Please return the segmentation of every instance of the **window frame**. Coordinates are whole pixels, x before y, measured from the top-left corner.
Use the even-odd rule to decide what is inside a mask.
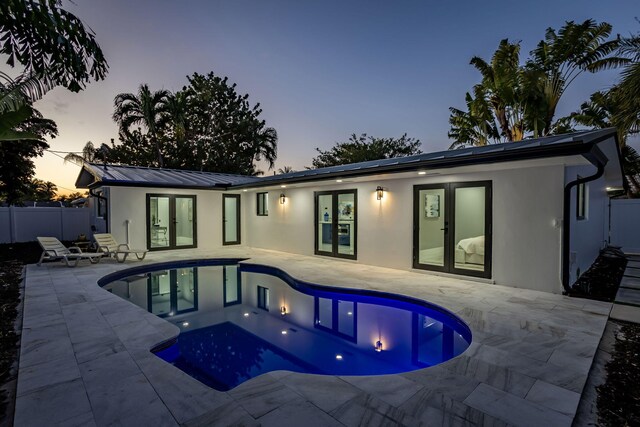
[[[257,193],[256,194],[256,215],[259,216],[267,216],[269,215],[268,204],[268,198],[269,192],[259,192]],[[262,196],[262,213],[260,208],[261,207],[260,200]]]
[[[588,190],[587,183],[583,182],[576,186],[576,220],[581,221],[587,219],[587,198]],[[578,175],[577,179],[582,179],[582,177]]]
[[[257,299],[256,304],[258,308],[269,312],[269,288],[265,287],[266,286],[257,285]]]

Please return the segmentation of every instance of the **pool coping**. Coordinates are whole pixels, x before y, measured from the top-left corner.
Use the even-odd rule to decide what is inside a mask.
[[[401,271],[273,251],[237,247],[210,251],[186,251],[150,254],[148,261],[120,264],[106,260],[97,265],[69,269],[52,264],[39,268],[31,264],[26,271],[25,306],[15,425],[29,425],[41,422],[105,425],[109,423],[175,425],[278,424],[314,420],[323,425],[356,425],[366,418],[372,425],[382,421],[410,425],[433,422],[471,424],[570,425],[612,304],[443,277],[411,271]],[[319,376],[279,371],[261,375],[225,393],[212,390],[151,354],[149,349],[178,335],[178,327],[101,289],[96,282],[107,274],[132,267],[178,258],[198,257],[247,257],[247,262],[269,265],[305,282],[397,293],[429,301],[455,313],[471,327],[473,344],[461,356],[437,366],[403,374],[360,377]]]

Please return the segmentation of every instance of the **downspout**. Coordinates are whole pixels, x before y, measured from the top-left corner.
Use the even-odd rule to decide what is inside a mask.
[[[108,199],[105,197],[96,193],[95,193],[93,188],[89,188],[89,194],[92,196],[105,201],[105,214],[106,218],[105,219],[105,223],[106,233],[109,233],[109,222],[108,211],[109,213],[108,204]]]
[[[563,294],[567,295],[570,291],[570,286],[569,282],[570,278],[570,246],[571,232],[570,228],[571,220],[571,192],[572,188],[582,184],[596,180],[603,176],[607,159],[598,156],[594,156],[595,158],[591,160],[597,168],[596,173],[590,176],[577,179],[566,184],[564,191],[562,239],[562,283],[564,290]]]

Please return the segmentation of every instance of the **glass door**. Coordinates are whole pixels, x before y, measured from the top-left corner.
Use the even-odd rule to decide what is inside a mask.
[[[227,245],[240,244],[241,241],[240,236],[240,195],[224,194],[223,197],[223,245]]]
[[[196,196],[188,195],[169,195],[147,194],[147,247],[151,250],[156,250],[186,248],[192,248],[197,246],[196,210]]]
[[[422,269],[489,278],[491,277],[491,181],[426,185],[414,186],[414,240],[413,267]]]
[[[315,253],[319,255],[356,259],[357,253],[357,190],[344,190],[338,191],[315,192]]]

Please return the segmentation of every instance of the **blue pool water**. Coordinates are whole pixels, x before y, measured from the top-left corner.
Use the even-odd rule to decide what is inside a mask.
[[[404,296],[378,292],[320,286],[295,280],[284,272],[275,268],[229,260],[210,260],[140,267],[106,277],[100,284],[106,289],[177,325],[182,330],[176,340],[153,351],[156,355],[216,390],[228,390],[249,379],[267,372],[279,370],[328,375],[375,375],[405,372],[435,365],[461,354],[471,343],[471,331],[462,320],[442,307]]]

